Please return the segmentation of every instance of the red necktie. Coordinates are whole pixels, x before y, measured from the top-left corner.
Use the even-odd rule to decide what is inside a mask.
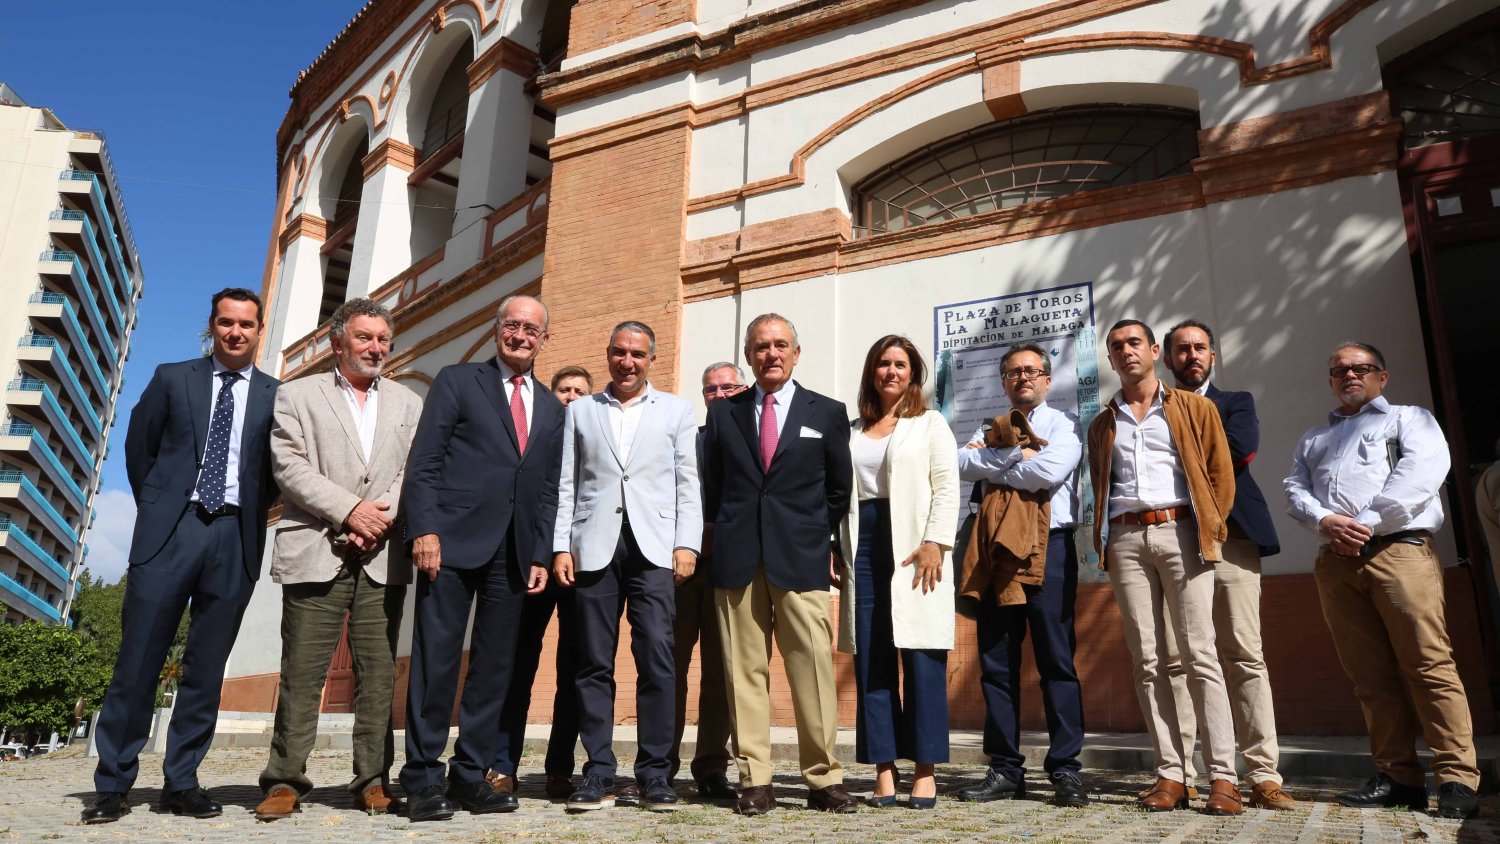
[[[524,376],[517,375],[510,379],[514,387],[511,394],[510,409],[516,431],[518,453],[523,456],[527,447],[528,437],[527,418],[522,393],[524,381]]]
[[[763,465],[763,471],[768,472],[778,444],[777,418],[775,408],[776,400],[774,394],[768,393],[765,395],[760,427],[760,454]]]

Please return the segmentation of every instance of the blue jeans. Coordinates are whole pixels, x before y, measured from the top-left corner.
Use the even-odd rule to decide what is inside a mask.
[[[860,502],[860,533],[854,563],[856,595],[856,653],[854,658],[857,696],[856,750],[858,763],[879,764],[906,757],[918,764],[935,764],[949,761],[948,707],[946,689],[947,650],[898,649],[894,643],[891,604],[892,581],[895,570],[890,529],[889,502],[885,498]],[[898,693],[898,661],[904,680]]]

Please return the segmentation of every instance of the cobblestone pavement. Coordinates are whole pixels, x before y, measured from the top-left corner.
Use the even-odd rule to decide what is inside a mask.
[[[117,824],[81,826],[77,816],[92,794],[93,761],[68,751],[61,756],[0,765],[0,841],[84,840],[189,841],[379,842],[409,840],[504,842],[679,842],[718,840],[741,842],[859,841],[866,842],[949,841],[1020,842],[1296,842],[1300,844],[1336,844],[1340,842],[1500,842],[1500,797],[1485,797],[1483,818],[1462,823],[1405,811],[1351,810],[1328,803],[1333,794],[1358,784],[1347,780],[1302,780],[1288,783],[1288,789],[1306,803],[1294,813],[1248,809],[1241,818],[1212,818],[1190,810],[1150,815],[1132,807],[1133,794],[1147,784],[1147,778],[1099,771],[1084,777],[1097,801],[1087,809],[1065,811],[1044,803],[1051,789],[1034,778],[1034,793],[1024,800],[979,805],[941,799],[935,811],[861,809],[856,815],[830,816],[805,810],[805,790],[794,766],[779,766],[776,781],[779,810],[760,818],[740,818],[724,807],[693,802],[691,787],[680,788],[687,805],[676,812],[658,814],[624,807],[572,816],[543,796],[540,759],[528,757],[522,770],[521,810],[509,815],[471,816],[460,810],[452,821],[413,825],[401,817],[363,815],[338,783],[348,776],[348,754],[342,751],[316,751],[308,768],[315,782],[328,784],[316,789],[300,815],[272,823],[258,823],[250,813],[261,797],[254,783],[267,755],[263,749],[214,749],[200,770],[201,780],[225,806],[224,816],[204,821],[157,813],[160,756],[142,756],[142,783],[131,794],[133,811]],[[938,784],[943,795],[974,780],[974,769],[941,765]],[[857,796],[873,788],[873,768],[855,765],[846,770],[846,783]]]

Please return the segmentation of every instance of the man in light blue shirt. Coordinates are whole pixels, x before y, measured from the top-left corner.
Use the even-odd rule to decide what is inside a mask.
[[[1363,709],[1378,772],[1363,789],[1338,796],[1341,804],[1362,808],[1402,806],[1419,811],[1428,807],[1425,773],[1414,747],[1419,732],[1432,750],[1434,776],[1439,787],[1438,816],[1463,819],[1477,814],[1477,772],[1469,706],[1453,660],[1445,622],[1443,577],[1431,536],[1444,522],[1439,492],[1451,464],[1446,440],[1431,413],[1421,407],[1392,405],[1381,395],[1390,377],[1383,355],[1372,345],[1345,341],[1330,358],[1330,384],[1341,407],[1329,414],[1328,423],[1308,430],[1294,451],[1292,474],[1284,481],[1291,515],[1324,540],[1313,570],[1324,614],[1341,661]]]
[[[1023,756],[1020,752],[1021,645],[1030,626],[1051,742],[1043,765],[1055,788],[1053,804],[1074,807],[1086,805],[1088,796],[1079,776],[1084,729],[1080,684],[1073,660],[1076,642],[1073,615],[1077,583],[1077,561],[1072,532],[1077,520],[1076,481],[1082,450],[1079,418],[1047,406],[1045,399],[1051,384],[1051,359],[1042,347],[1029,343],[1012,346],[1000,360],[1002,386],[1013,407],[1026,413],[1032,428],[1047,444],[1040,451],[1018,447],[986,448],[983,428],[958,452],[961,479],[1029,491],[1051,490],[1045,579],[1041,586],[1025,586],[1026,604],[1002,607],[990,596],[979,601],[977,622],[982,686],[986,705],[984,749],[992,762],[982,784],[961,790],[960,798],[972,802],[1020,797],[1025,794]]]

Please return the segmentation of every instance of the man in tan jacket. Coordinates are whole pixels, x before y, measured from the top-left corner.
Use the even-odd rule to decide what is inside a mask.
[[[1192,748],[1183,748],[1167,668],[1167,645],[1157,637],[1167,606],[1177,621],[1177,637],[1203,739],[1203,755],[1213,782],[1205,813],[1226,816],[1243,812],[1234,763],[1235,738],[1228,696],[1216,649],[1212,614],[1215,564],[1220,562],[1235,490],[1232,461],[1220,418],[1212,402],[1192,392],[1167,388],[1153,370],[1161,351],[1149,327],[1137,320],[1120,320],[1105,338],[1109,360],[1122,386],[1089,427],[1088,442],[1095,503],[1094,541],[1114,585],[1128,647],[1133,657],[1138,699],[1154,746],[1156,783],[1140,803],[1147,811],[1165,811],[1188,806],[1183,760]]]
[[[389,310],[364,298],[347,301],[334,314],[330,330],[336,365],[333,371],[297,379],[278,392],[271,435],[272,468],[285,500],[274,543],[272,578],[283,586],[281,688],[268,764],[259,781],[267,796],[255,811],[259,820],[289,817],[314,785],[306,775],[306,762],[315,740],[322,687],[348,615],[347,633],[357,681],[353,743],[354,780],[349,785],[360,808],[380,813],[399,809],[387,787],[394,746],[390,720],[397,635],[412,568],[396,510],[408,453],[423,402],[412,390],[379,375],[391,347],[393,328]]]

